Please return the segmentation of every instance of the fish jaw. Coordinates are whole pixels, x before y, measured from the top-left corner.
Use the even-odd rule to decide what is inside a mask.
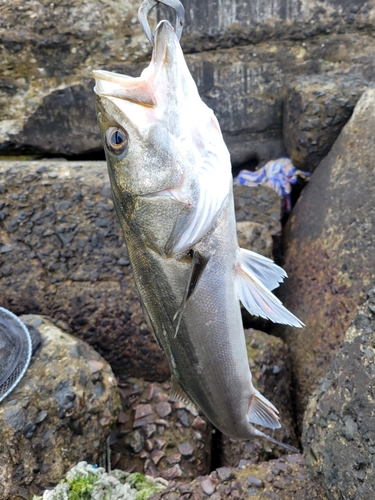
[[[201,100],[195,83],[186,64],[179,42],[169,21],[160,21],[155,34],[155,45],[151,62],[138,78],[132,78],[105,71],[93,71],[96,80],[97,114],[109,168],[112,172],[112,186],[119,200],[127,195],[151,198],[155,201],[164,199],[180,203],[183,213],[189,212],[187,224],[177,224],[180,232],[169,239],[169,247],[163,250],[172,255],[186,252],[210,230],[219,215],[231,189],[231,167],[229,153],[224,143],[218,122],[212,111]],[[111,126],[120,127],[128,133],[129,143],[126,155],[115,157],[106,147],[106,130]]]

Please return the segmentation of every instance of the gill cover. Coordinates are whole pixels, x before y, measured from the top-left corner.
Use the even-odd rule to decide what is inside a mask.
[[[156,29],[154,46],[151,63],[142,73],[140,77],[134,78],[102,70],[93,72],[96,82],[95,91],[100,101],[110,100],[115,107],[118,117],[125,116],[141,137],[147,138],[151,132],[159,131],[160,145],[161,163],[166,155],[174,161],[175,180],[170,176],[170,185],[165,185],[138,194],[150,197],[170,198],[190,208],[190,215],[172,250],[174,254],[186,252],[206,234],[215,222],[228,195],[231,188],[231,167],[229,153],[223,140],[218,122],[212,111],[201,100],[195,83],[186,64],[178,39],[169,21],[161,21]],[[132,146],[130,139],[129,152]]]

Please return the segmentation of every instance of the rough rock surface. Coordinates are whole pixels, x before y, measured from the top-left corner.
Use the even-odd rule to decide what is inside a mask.
[[[285,327],[284,334],[291,351],[296,389],[296,405],[300,420],[308,398],[321,377],[325,375],[331,360],[339,345],[359,303],[364,300],[366,292],[375,280],[375,216],[373,205],[375,194],[375,179],[374,175],[375,151],[374,139],[375,121],[375,89],[369,89],[361,97],[350,120],[346,125],[328,155],[318,166],[293,211],[288,223],[285,238],[286,245],[285,268],[289,276],[281,290],[285,305],[305,323],[306,327],[300,330]]]
[[[375,288],[369,292],[369,300],[358,309],[353,322],[345,334],[344,340],[334,358],[327,374],[310,400],[304,419],[304,430],[303,439],[307,465],[314,479],[319,482],[326,492],[328,499],[352,500],[372,498],[374,494],[375,474],[374,462],[375,452],[375,432],[374,428],[375,408],[374,404],[375,344]]]
[[[343,127],[351,115],[355,105],[368,85],[363,79],[349,74],[342,75],[316,75],[309,77],[299,77],[294,83],[289,86],[284,108],[283,118],[283,140],[288,155],[296,166],[306,171],[313,171],[319,163],[328,153]]]
[[[274,404],[279,411],[281,429],[273,432],[263,427],[262,431],[280,441],[298,448],[298,443],[295,436],[292,412],[292,404],[290,391],[291,383],[291,371],[289,363],[289,350],[281,339],[253,329],[245,330],[247,352],[254,386],[268,399]],[[227,466],[236,467],[268,460],[278,457],[288,451],[263,439],[254,439],[247,441],[240,441],[229,438],[223,435],[221,439],[221,446],[222,452],[221,463]]]
[[[324,498],[311,481],[308,475],[302,455],[288,455],[278,459],[235,469],[228,467],[222,467],[213,472],[208,476],[199,477],[191,483],[179,483],[175,481],[171,481],[166,489],[161,493],[152,496],[150,500],[189,500],[199,500],[203,499],[220,500],[232,499],[243,500],[320,500]]]
[[[41,161],[37,162],[0,162],[0,269],[1,305],[18,314],[34,313],[47,315],[69,332],[86,340],[108,360],[116,374],[143,377],[149,380],[165,380],[170,376],[167,361],[147,327],[138,301],[120,226],[113,208],[106,164],[102,162]],[[276,194],[268,188],[241,188],[235,190],[239,218],[263,223],[259,243],[270,240],[266,230],[275,233],[280,226],[278,218],[280,203]]]
[[[260,186],[248,187],[235,184],[233,188],[237,223],[242,222],[250,221],[258,223],[265,227],[273,237],[281,235],[281,225],[280,221],[281,213],[281,200],[274,190],[268,187]]]
[[[147,328],[136,294],[120,226],[113,208],[107,170],[105,163],[51,162],[3,163],[0,167],[0,284],[2,291],[2,305],[17,314],[34,313],[47,315],[60,322],[70,332],[89,342],[109,361],[116,374],[125,373],[164,380],[169,376],[169,370],[165,357]]]
[[[238,243],[240,247],[251,250],[272,259],[273,257],[272,251],[273,247],[273,242],[271,234],[265,226],[259,223],[248,221],[238,222],[236,226],[237,229]]]
[[[198,475],[207,474],[210,469],[211,459],[211,426],[204,417],[199,415],[197,409],[192,405],[169,399],[170,383],[161,384],[145,382],[139,379],[129,379],[125,382],[119,382],[119,390],[122,406],[122,410],[119,415],[117,425],[111,434],[112,454],[112,466],[123,470],[141,472],[154,477],[162,477],[167,480],[191,480]]]
[[[323,4],[320,0],[245,2],[241,0],[210,1],[186,0],[187,20],[182,45],[188,54],[187,60],[203,98],[218,116],[235,166],[253,159],[262,163],[283,154],[282,129],[283,100],[288,82],[300,74],[351,72],[370,80],[374,79],[375,70],[372,32],[375,8],[372,1],[327,0]],[[150,47],[136,19],[137,3],[127,0],[118,4],[105,0],[98,2],[94,0],[53,2],[46,0],[15,0],[2,6],[0,25],[0,53],[3,63],[0,72],[0,149],[10,154],[23,151],[44,154],[74,155],[102,150],[99,131],[95,123],[92,68],[104,68],[138,75],[149,59]]]
[[[28,498],[32,493],[38,494],[52,484],[56,484],[72,466],[82,459],[96,464],[105,450],[105,442],[120,408],[116,381],[111,369],[102,357],[84,342],[75,338],[59,329],[46,319],[39,316],[28,315],[20,318],[24,323],[32,325],[38,329],[42,338],[42,345],[35,354],[24,377],[16,388],[0,405],[0,499],[5,500]]]

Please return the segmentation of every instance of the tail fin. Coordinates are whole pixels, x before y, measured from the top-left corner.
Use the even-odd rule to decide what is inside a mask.
[[[274,264],[271,260],[244,249],[240,249],[239,263],[237,268],[236,287],[239,298],[244,306],[251,314],[265,318],[277,323],[298,327],[305,326],[302,322],[285,308],[277,297],[269,291],[277,287],[279,282],[282,282],[287,273],[278,266]]]

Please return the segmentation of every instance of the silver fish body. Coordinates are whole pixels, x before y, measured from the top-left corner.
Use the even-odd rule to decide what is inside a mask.
[[[138,79],[101,71],[95,71],[98,119],[104,143],[115,206],[122,226],[140,301],[148,323],[168,358],[173,378],[172,395],[190,398],[219,430],[234,438],[245,439],[258,436],[273,440],[252,426],[250,422],[274,428],[280,427],[276,408],[253,387],[247,356],[239,300],[254,314],[297,326],[302,325],[270,292],[285,276],[284,271],[265,258],[239,248],[237,242],[230,160],[216,118],[200,99],[197,89],[185,63],[181,49],[173,29],[167,21],[161,21],[155,31],[155,44],[151,64]]]

